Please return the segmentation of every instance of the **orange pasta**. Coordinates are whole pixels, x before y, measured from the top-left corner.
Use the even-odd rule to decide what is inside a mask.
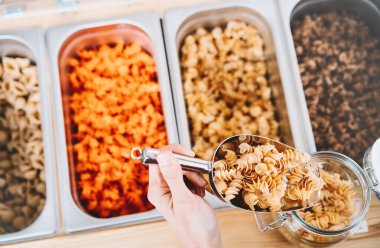
[[[122,41],[115,44],[103,45],[96,48],[79,51],[76,58],[71,60],[69,64],[71,69],[69,78],[71,89],[70,101],[71,119],[73,130],[73,145],[78,193],[83,207],[93,216],[104,218],[130,214],[149,210],[153,208],[147,199],[148,175],[148,168],[129,158],[130,151],[133,147],[140,146],[161,147],[167,145],[167,140],[160,97],[160,89],[157,81],[156,70],[154,59],[136,43],[125,45]]]

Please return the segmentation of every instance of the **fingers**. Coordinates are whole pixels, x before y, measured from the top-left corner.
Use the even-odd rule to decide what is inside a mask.
[[[191,188],[188,188],[194,193],[200,196],[200,197],[204,197],[205,195],[205,191],[204,187],[206,187],[208,183],[203,177],[201,174],[193,172],[185,172],[183,173],[189,181],[193,184]],[[186,156],[194,157],[196,155],[193,151],[185,149],[184,147],[178,144],[172,144],[160,150],[163,151],[171,151],[177,154],[182,154]]]
[[[205,189],[204,187],[200,187],[196,185],[192,182],[185,176],[184,177],[183,176],[184,180],[184,181],[187,188],[193,193],[201,197],[204,197],[205,195]]]
[[[201,187],[206,187],[208,183],[202,175],[198,173],[194,172],[185,172],[184,175],[195,185]]]
[[[170,199],[171,197],[171,190],[168,185],[167,180],[163,175],[159,166],[150,166],[149,171],[149,183],[148,198],[151,203],[157,207],[155,208],[160,208],[160,205],[166,205],[165,200],[168,200],[168,195],[170,192]],[[161,149],[161,151],[166,152],[173,152],[187,156],[194,156],[193,152],[184,148],[178,144],[172,144],[168,146]],[[179,173],[177,168],[177,172],[172,168],[173,161],[163,158],[164,162],[163,169],[165,172],[165,168],[170,168],[173,172],[169,171],[167,177],[171,178],[170,174]],[[175,179],[177,184],[181,184],[181,180]],[[179,167],[181,173],[177,174],[182,176],[182,171]],[[177,186],[173,188],[178,188]],[[161,165],[162,168],[162,162]]]
[[[204,196],[205,198],[205,188],[201,187],[195,186],[195,193],[199,196],[203,198]]]
[[[161,151],[169,151],[173,152],[177,154],[181,154],[186,156],[193,157],[195,156],[195,153],[193,151],[186,149],[181,145],[176,143],[172,144],[171,144],[161,149]]]
[[[184,182],[183,177],[182,169],[180,165],[177,160],[170,151],[166,150],[162,150],[157,156],[157,162],[158,160],[160,170],[165,180],[171,191],[174,200],[179,199],[185,197],[191,193],[186,186]]]
[[[193,172],[186,172],[184,173],[186,177],[193,185],[194,192],[199,196],[202,197],[206,196],[205,195],[205,187],[206,187],[208,183],[201,174]]]
[[[195,156],[195,153],[192,151],[184,148],[182,145],[178,144],[174,143],[176,144],[172,144],[161,149],[161,151],[171,151],[177,154],[182,154],[186,156],[193,157]],[[189,172],[187,171],[183,173],[191,182],[197,186],[202,187],[206,187],[208,183],[203,177],[201,174],[193,172]]]
[[[159,201],[159,200],[169,189],[164,178],[163,177],[158,166],[150,166],[149,169],[149,180],[148,195],[148,199],[157,209]]]
[[[149,166],[149,187],[152,186],[157,185],[166,184],[162,177],[162,175],[160,171],[158,166]]]
[[[167,186],[166,182],[162,175],[158,166],[150,166],[149,171],[149,187],[156,185],[163,186],[163,185]],[[171,151],[178,154],[181,154],[192,157],[195,155],[193,151],[185,149],[184,147],[179,144],[174,143],[174,144],[169,145],[161,149],[161,151]]]

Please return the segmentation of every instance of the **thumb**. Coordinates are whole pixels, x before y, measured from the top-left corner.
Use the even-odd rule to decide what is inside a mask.
[[[175,158],[171,152],[165,151],[161,151],[157,156],[157,160],[162,174],[168,185],[172,194],[174,200],[178,198],[182,197],[188,193],[191,193],[186,186],[183,177],[182,169],[176,158]]]

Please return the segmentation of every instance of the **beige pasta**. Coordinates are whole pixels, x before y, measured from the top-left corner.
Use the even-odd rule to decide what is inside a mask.
[[[209,30],[200,27],[193,33],[186,36],[181,48],[181,65],[183,88],[191,132],[192,148],[199,156],[205,159],[211,159],[215,147],[224,139],[237,133],[258,134],[279,140],[279,126],[272,100],[272,91],[267,70],[263,39],[258,29],[253,25],[240,21],[230,21],[224,26],[217,26]],[[241,147],[241,154],[250,152],[249,148]]]
[[[243,182],[241,178],[234,178],[229,184],[224,194],[225,194],[225,199],[226,201],[230,201],[234,198],[235,198],[237,194],[238,194],[240,190],[243,186]]]
[[[44,159],[43,154],[43,146],[40,113],[40,101],[36,66],[28,58],[19,58],[3,57],[0,61],[0,179],[0,234],[5,233],[9,233],[21,230],[33,223],[39,215],[44,207],[46,194]]]
[[[328,172],[322,169],[320,170],[321,176],[325,183],[321,191],[322,195],[321,200],[310,209],[312,210],[304,211],[300,211],[299,214],[306,222],[320,229],[327,230],[338,230],[347,227],[351,222],[350,220],[353,215],[355,210],[353,200],[354,191],[353,186],[348,180],[341,179],[339,174]]]
[[[317,176],[311,168],[311,158],[308,154],[302,153],[294,149],[287,148],[280,152],[274,146],[269,144],[253,146],[247,143],[240,143],[238,154],[231,150],[224,150],[225,158],[215,162],[213,167],[214,173],[214,180],[219,191],[226,201],[245,208],[253,210],[261,210],[273,212],[292,209],[298,206],[304,207],[309,206],[316,201],[316,199],[324,184],[322,178]],[[345,184],[339,186],[339,192],[347,194],[349,187]],[[332,214],[329,218],[335,218],[333,222],[337,222],[338,217]],[[325,226],[325,219],[320,219],[321,224]],[[335,201],[341,208],[344,205]]]
[[[254,206],[258,203],[259,199],[259,197],[254,193],[246,190],[242,193],[244,201],[247,204],[251,210],[255,210],[255,208]]]

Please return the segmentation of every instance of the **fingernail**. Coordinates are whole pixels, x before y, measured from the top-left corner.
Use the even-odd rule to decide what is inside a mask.
[[[203,176],[199,176],[201,177],[198,177],[199,183],[204,186],[206,186],[208,184],[207,180],[204,179]]]

